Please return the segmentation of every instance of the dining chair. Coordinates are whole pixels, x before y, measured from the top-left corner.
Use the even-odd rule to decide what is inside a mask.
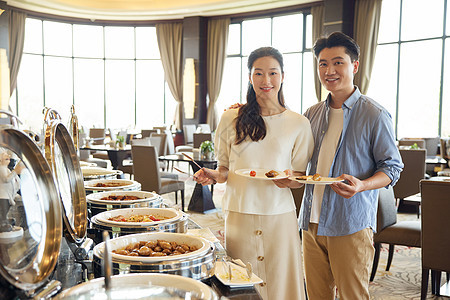
[[[182,209],[184,212],[185,203],[184,196],[185,186],[184,181],[172,179],[173,178],[162,178],[160,171],[158,157],[155,146],[132,146],[133,168],[134,179],[141,184],[141,189],[145,191],[153,191],[160,195],[168,193],[175,192],[175,202],[178,203],[178,190],[181,194],[181,199]]]
[[[131,160],[125,160],[122,165],[118,169],[130,175],[130,177],[134,175],[133,172],[133,157],[131,157]],[[132,146],[154,146],[156,145],[152,145],[150,137],[146,138],[138,139],[134,139],[130,141]],[[178,180],[179,176],[176,174],[171,172],[161,171],[160,170],[161,177],[164,178],[169,178],[173,179]],[[164,162],[159,162],[159,166],[164,170],[166,169]],[[160,143],[159,139],[157,143]]]
[[[197,132],[202,133],[211,133],[211,129],[209,124],[199,124],[197,128]]]
[[[446,279],[449,283],[450,263],[449,255],[450,251],[450,227],[448,223],[450,212],[450,181],[436,180],[422,180],[420,183],[422,199],[422,216],[421,220],[422,224],[422,272],[421,295],[421,299],[426,299],[428,287],[429,273],[432,272],[432,294],[439,295],[440,291],[441,273],[446,271]]]
[[[150,141],[151,145],[156,147],[157,152],[158,156],[162,156],[166,155],[167,147],[167,137],[165,133],[152,133],[150,136]]]
[[[419,184],[420,180],[425,178],[425,161],[427,153],[426,149],[401,149],[399,150],[404,166],[403,170],[400,174],[400,178],[394,187],[394,194],[396,199],[399,199],[399,206],[404,205],[403,200],[405,198],[416,194],[420,192],[420,188]],[[420,214],[420,206],[416,204],[417,214]]]
[[[89,132],[89,136],[93,145],[103,145],[106,135],[105,129],[103,128],[90,128]]]
[[[151,146],[150,137],[146,137],[146,138],[137,139],[133,139],[131,142],[131,145],[134,146],[140,145],[145,146]]]
[[[80,149],[79,152],[79,160],[97,164],[97,166],[104,168],[111,168],[111,164],[109,159],[105,160],[106,159],[102,159],[91,157],[91,152],[90,150],[86,150]]]
[[[142,128],[141,133],[142,138],[151,137],[149,136],[153,133],[160,133],[160,130],[158,129],[143,129]]]
[[[193,136],[196,130],[196,125],[194,124],[190,124],[186,125],[183,125],[184,145],[180,145],[175,148],[175,152],[177,153],[182,152],[192,152],[193,148]]]
[[[89,133],[89,137],[92,145],[104,145],[105,141],[106,133],[105,128],[90,128]],[[106,151],[92,151],[91,153],[93,157],[98,159],[109,160],[109,159],[108,155]]]
[[[398,141],[399,148],[401,146],[411,146],[415,144],[421,149],[425,149],[425,141],[424,139],[416,138],[418,139],[408,138],[403,138]]]
[[[447,164],[450,168],[450,138],[441,138],[440,141],[440,154],[442,158],[446,159],[447,163]]]
[[[212,141],[212,133],[194,133],[193,138],[193,148],[199,148],[203,141]]]
[[[375,252],[370,279],[372,282],[375,276],[379,261],[381,246],[382,243],[389,244],[388,260],[386,267],[386,271],[389,271],[393,258],[395,245],[400,245],[421,248],[421,224],[419,220],[415,221],[403,221],[397,222],[397,215],[396,200],[391,186],[388,188],[383,188],[379,189],[377,216],[377,229],[373,236]]]

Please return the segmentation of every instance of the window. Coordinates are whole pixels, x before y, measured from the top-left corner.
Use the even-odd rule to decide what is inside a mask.
[[[137,127],[146,128],[172,122],[176,104],[166,84],[158,48],[155,27],[134,27],[104,26],[73,24],[27,18],[26,23],[24,52],[18,77],[17,88],[13,95],[13,107],[20,118],[26,122],[25,126],[37,132],[41,131],[43,120],[42,110],[44,106],[55,109],[61,115],[63,122],[68,122],[70,114],[70,106],[74,104],[80,124],[87,128],[98,127],[121,129]]]
[[[314,90],[313,77],[313,57],[311,51],[312,40],[311,42],[312,30],[311,15],[304,13],[293,14],[256,19],[245,20],[230,24],[227,53],[221,91],[216,105],[219,113],[236,102],[245,103],[248,84],[248,70],[247,65],[248,55],[254,50],[263,46],[272,46],[276,48],[283,54],[285,78],[283,88],[286,104],[291,110],[301,113],[317,102]]]
[[[385,107],[393,117],[397,138],[410,137],[423,137],[450,136],[450,90],[445,82],[450,82],[450,56],[449,15],[450,9],[448,0],[432,0],[425,2],[418,0],[392,0],[383,1],[378,44],[373,72],[368,94]],[[447,14],[443,12],[447,4]]]

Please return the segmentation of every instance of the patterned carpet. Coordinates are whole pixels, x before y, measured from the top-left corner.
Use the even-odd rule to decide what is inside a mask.
[[[387,261],[388,251],[387,245],[383,245],[378,266],[377,273],[374,280],[369,287],[371,299],[378,300],[403,300],[420,299],[421,279],[421,254],[420,249],[401,246],[396,246],[392,263],[389,272],[385,271]],[[217,184],[214,189],[213,200],[218,211],[207,214],[200,214],[192,212],[188,212],[193,220],[203,227],[209,227],[219,240],[223,241],[223,218],[221,208],[221,201],[225,188],[225,184]],[[181,179],[186,180],[186,201],[187,205],[191,196],[194,184],[191,178],[181,174]],[[398,220],[417,220],[417,215],[414,213],[398,213]],[[450,299],[450,298],[433,296],[430,291],[431,281],[429,284],[429,291],[427,299]],[[169,202],[173,202],[173,195],[162,195]],[[442,274],[442,282],[446,275]]]

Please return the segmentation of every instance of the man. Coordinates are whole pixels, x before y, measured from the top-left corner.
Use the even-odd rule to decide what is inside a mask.
[[[359,47],[354,40],[342,33],[336,32],[327,37],[317,40],[313,48],[318,64],[318,72],[322,85],[330,92],[327,99],[309,108],[304,115],[310,120],[315,140],[314,152],[309,165],[309,174],[317,173],[323,176],[338,177],[344,181],[326,185],[306,185],[299,220],[300,227],[303,231],[303,250],[307,291],[310,300],[335,299],[336,286],[340,299],[369,299],[369,275],[374,253],[373,244],[373,232],[376,228],[376,219],[378,188],[394,185],[398,179],[403,166],[395,141],[391,118],[388,112],[375,101],[360,93],[359,88],[353,85],[353,79],[359,67]]]

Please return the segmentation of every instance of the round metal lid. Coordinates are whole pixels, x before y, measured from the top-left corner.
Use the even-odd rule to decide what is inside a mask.
[[[4,126],[0,128],[0,172],[6,180],[0,183],[0,199],[2,203],[0,210],[2,214],[0,231],[0,275],[14,286],[22,290],[31,292],[41,286],[50,276],[54,270],[59,256],[62,233],[61,206],[58,191],[49,165],[38,147],[27,134],[15,128]]]
[[[128,274],[124,275],[111,276],[111,289],[106,291],[104,278],[99,278],[76,286],[59,294],[57,299],[146,299],[197,299],[214,300],[218,299],[217,294],[207,285],[199,281],[189,278],[177,275],[163,274]]]
[[[57,112],[50,109],[46,109],[45,114],[45,156],[54,174],[58,190],[61,197],[63,212],[64,229],[65,235],[68,240],[77,244],[81,244],[84,240],[86,236],[87,226],[87,208],[83,177],[75,147],[71,136],[65,126],[61,123],[60,118]]]

